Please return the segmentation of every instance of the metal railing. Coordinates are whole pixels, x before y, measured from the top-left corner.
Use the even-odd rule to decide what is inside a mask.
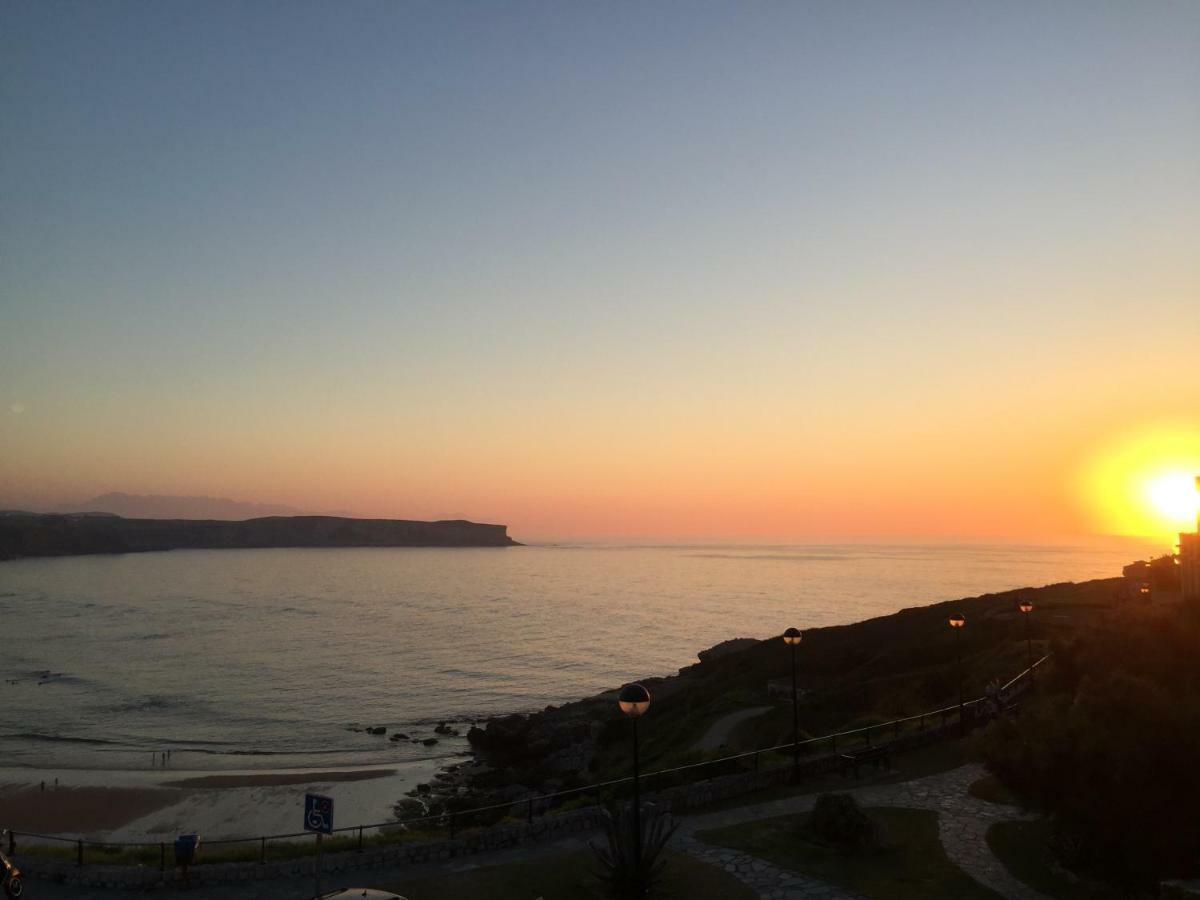
[[[643,791],[678,787],[717,777],[712,774],[695,776],[706,770],[720,774],[759,772],[763,757],[788,754],[788,761],[774,768],[791,767],[790,754],[797,745],[810,763],[874,745],[875,739],[898,741],[904,732],[927,733],[933,724],[943,736],[951,734],[950,720],[958,714],[961,706],[954,704],[939,709],[815,737],[640,774]],[[344,838],[326,843],[326,851],[363,850],[367,844],[389,843],[445,831],[452,838],[491,812],[489,825],[502,818],[533,823],[536,819],[562,809],[565,801],[595,796],[597,800],[622,793],[622,788],[632,787],[632,775],[576,788],[488,805],[392,821],[333,828],[332,835]],[[93,861],[139,862],[166,868],[174,865],[174,842],[106,842],[27,832],[9,832],[10,846],[16,839],[70,845],[78,867],[85,865],[85,853],[90,853]],[[275,860],[310,855],[311,851],[296,839],[315,839],[313,832],[298,832],[204,841],[203,848],[245,846],[249,852],[213,859],[209,852],[195,862],[268,862],[270,844],[285,844],[275,850]],[[1000,699],[1008,703],[1032,684],[1032,672],[1047,661],[1047,654],[1000,687]],[[977,707],[990,699],[986,696],[964,701],[961,709],[975,717]],[[829,754],[823,758],[811,755],[825,744]]]

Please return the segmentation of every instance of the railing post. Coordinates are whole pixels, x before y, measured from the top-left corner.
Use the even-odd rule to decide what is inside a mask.
[[[359,853],[363,852],[363,826],[360,825],[358,829],[358,849],[357,847]]]
[[[530,797],[528,801],[527,820],[528,824],[532,824],[534,817],[534,798]]]
[[[759,758],[759,752],[756,750],[753,757],[754,771],[757,773],[759,770],[760,761]]]
[[[893,736],[894,739],[898,739],[900,732],[900,723],[901,722],[897,721],[894,723]]]
[[[868,726],[865,730],[864,734],[866,743],[869,746],[871,746],[871,728]]]
[[[836,754],[837,752],[837,735],[835,732],[832,736],[832,752]]]
[[[923,713],[920,718],[919,730],[924,731],[926,727],[925,714]]]
[[[265,865],[266,859],[266,837],[262,836],[260,839],[261,844],[260,853],[260,864]]]
[[[80,838],[77,842],[77,867],[83,867],[83,857],[84,853],[83,848],[83,843]]]

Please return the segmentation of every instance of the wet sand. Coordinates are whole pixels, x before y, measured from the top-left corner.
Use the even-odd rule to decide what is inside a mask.
[[[6,785],[0,788],[0,826],[19,832],[30,832],[51,834],[104,832],[119,828],[148,815],[181,802],[189,796],[189,792],[179,789],[83,787],[48,787],[43,791],[38,786]]]
[[[175,788],[224,789],[231,788],[275,786],[306,784],[317,782],[349,782],[388,777],[396,774],[397,769],[371,769],[370,770],[285,773],[270,773],[247,775],[210,775],[163,782],[164,787]]]
[[[383,767],[336,770],[231,771],[96,770],[0,768],[0,828],[87,840],[156,842],[186,833],[200,833],[210,840],[297,832],[303,829],[304,793],[312,791],[334,798],[337,826],[369,826],[393,820],[393,805],[421,782],[430,782],[449,760],[445,758],[430,758]],[[43,778],[47,784],[44,792],[38,787]],[[62,786],[52,787],[56,777]]]

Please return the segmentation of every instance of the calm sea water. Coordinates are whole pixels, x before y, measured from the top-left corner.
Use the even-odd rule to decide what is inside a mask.
[[[1147,548],[1126,544],[1088,547],[941,546],[661,547],[570,546],[493,549],[309,549],[189,551],[0,562],[0,677],[0,757],[4,766],[146,768],[151,751],[172,749],[172,767],[193,769],[382,764],[433,755],[455,747],[453,740],[432,748],[353,732],[351,726],[380,725],[425,737],[440,718],[459,720],[562,703],[644,676],[668,674],[695,661],[696,652],[729,637],[778,635],[784,628],[848,623],[906,607],[1021,586],[1112,576]]]

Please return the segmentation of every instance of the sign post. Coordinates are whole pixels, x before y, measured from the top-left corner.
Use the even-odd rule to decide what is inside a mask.
[[[196,834],[185,834],[177,837],[174,844],[176,865],[180,867],[182,878],[185,883],[190,885],[189,867],[193,863],[200,844],[200,836]]]
[[[304,830],[316,833],[317,849],[314,871],[316,898],[321,898],[321,877],[323,836],[332,833],[333,823],[333,801],[330,797],[314,794],[305,794]]]

